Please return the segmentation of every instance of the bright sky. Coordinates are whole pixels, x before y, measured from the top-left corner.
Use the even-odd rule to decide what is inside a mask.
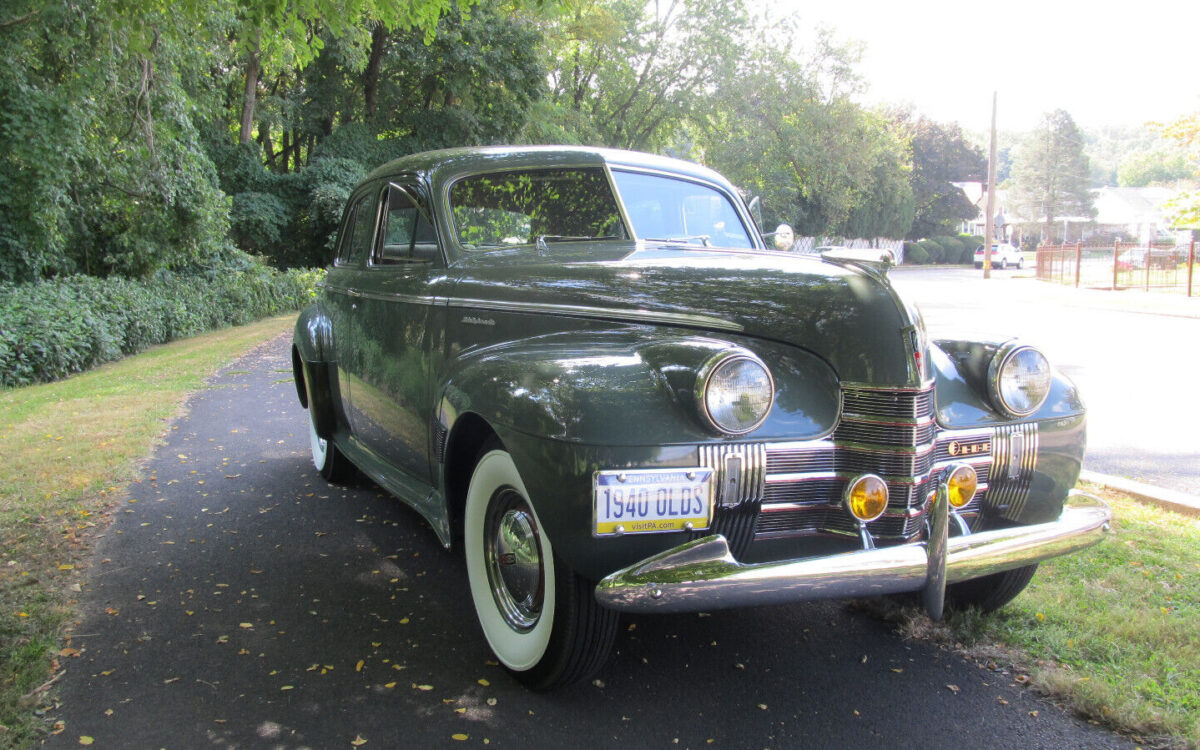
[[[1200,109],[1200,3],[1196,0],[1128,0],[1108,3],[1054,0],[1011,0],[989,3],[954,0],[879,1],[867,0],[767,0],[772,13],[795,11],[804,23],[832,27],[838,40],[864,42],[863,60],[858,69],[868,86],[865,103],[909,103],[918,112],[937,121],[956,121],[969,130],[984,131],[990,124],[992,92],[998,93],[997,126],[1002,130],[1027,130],[1035,126],[1043,113],[1062,107],[1084,128],[1112,125],[1138,125],[1151,120],[1169,120]]]

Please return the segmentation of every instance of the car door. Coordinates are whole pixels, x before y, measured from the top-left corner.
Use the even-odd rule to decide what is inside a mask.
[[[433,376],[440,348],[435,344],[443,307],[436,306],[437,290],[445,281],[446,265],[419,181],[415,178],[395,178],[381,191],[380,228],[364,273],[361,294],[360,322],[364,329],[362,367],[355,381],[354,410],[359,421],[354,428],[364,447],[383,463],[426,485],[431,484],[429,455],[434,408]]]
[[[334,331],[333,342],[337,367],[337,387],[342,409],[342,419],[352,436],[356,429],[356,418],[352,407],[354,384],[361,370],[361,341],[363,333],[360,317],[360,290],[368,257],[374,242],[378,217],[380,186],[376,184],[351,197],[344,215],[334,262],[326,275],[325,300]]]

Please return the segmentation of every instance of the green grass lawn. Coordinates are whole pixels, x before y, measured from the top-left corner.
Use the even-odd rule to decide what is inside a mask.
[[[1004,662],[1038,689],[1073,707],[1080,714],[1147,741],[1170,746],[1200,747],[1200,519],[1150,507],[1113,493],[1100,493],[1114,510],[1114,533],[1109,539],[1084,552],[1043,563],[1029,588],[1005,608],[986,617],[975,612],[951,613],[943,624],[934,624],[914,609],[899,614],[905,630],[919,637],[929,637],[959,648],[981,662]]]
[[[104,513],[129,482],[138,481],[139,460],[147,458],[190,392],[199,388],[221,366],[259,344],[290,329],[294,315],[287,315],[156,347],[141,354],[56,383],[0,391],[0,525],[0,747],[30,746],[44,729],[36,714],[52,700],[52,686],[61,670],[59,661],[73,656],[59,641],[63,626],[74,616],[74,595],[82,578],[90,531],[105,524]]]

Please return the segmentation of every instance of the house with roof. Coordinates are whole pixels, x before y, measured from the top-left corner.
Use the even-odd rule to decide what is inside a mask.
[[[1178,190],[1162,187],[1103,187],[1091,190],[1096,217],[1059,217],[1055,223],[1061,224],[1069,241],[1095,239],[1146,242],[1170,237],[1180,242],[1190,238],[1190,232],[1184,231],[1185,238],[1170,228],[1170,218],[1163,207],[1166,202],[1179,194]],[[995,205],[995,235],[1000,240],[1012,241],[1018,225],[1031,223],[1037,220],[1018,216],[1011,211],[1006,190],[997,189]],[[960,232],[982,236],[985,230],[986,184],[977,182],[955,183],[980,210],[978,218],[961,223]]]
[[[1178,191],[1162,187],[1104,187],[1092,191],[1096,215],[1089,236],[1100,235],[1110,238],[1147,243],[1170,233],[1170,221],[1163,207],[1164,203],[1178,194]]]

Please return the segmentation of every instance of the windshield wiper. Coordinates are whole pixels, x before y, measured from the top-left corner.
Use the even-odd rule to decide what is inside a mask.
[[[620,239],[614,235],[594,236],[556,235],[543,234],[536,237],[535,243],[538,249],[546,250],[549,242],[559,242],[582,241],[612,239]]]
[[[711,235],[693,235],[691,236],[686,236],[670,238],[643,238],[647,241],[668,243],[671,244],[689,244],[694,240],[699,240],[704,247],[711,247]]]

